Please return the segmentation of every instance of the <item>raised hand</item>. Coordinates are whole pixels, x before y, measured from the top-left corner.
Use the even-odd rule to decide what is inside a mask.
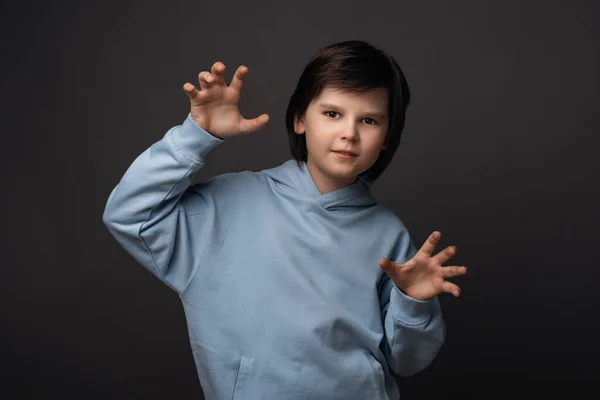
[[[198,74],[200,90],[190,83],[185,83],[183,88],[190,100],[190,116],[198,125],[211,134],[221,139],[238,135],[251,133],[264,127],[270,118],[266,113],[254,119],[245,119],[238,110],[238,106],[244,79],[248,71],[247,67],[241,66],[237,69],[229,86],[226,85],[224,78],[225,65],[217,61],[212,67],[210,72],[203,71]]]
[[[386,258],[379,259],[379,266],[390,276],[392,280],[401,291],[412,298],[423,301],[428,300],[444,292],[451,293],[457,298],[460,294],[460,288],[455,284],[445,280],[448,278],[465,274],[467,270],[465,266],[441,266],[457,253],[457,248],[454,246],[448,247],[434,256],[431,254],[441,238],[441,232],[435,231],[429,237],[415,256],[404,264],[398,264]]]

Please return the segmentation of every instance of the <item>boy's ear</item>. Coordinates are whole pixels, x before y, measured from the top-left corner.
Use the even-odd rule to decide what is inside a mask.
[[[296,134],[304,134],[305,132],[305,127],[304,123],[303,118],[296,116],[294,119],[294,129]]]

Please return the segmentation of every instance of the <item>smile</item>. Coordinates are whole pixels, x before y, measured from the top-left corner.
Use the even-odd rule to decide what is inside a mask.
[[[341,152],[333,151],[337,156],[343,159],[352,159],[356,157],[358,157],[354,154],[343,152]]]

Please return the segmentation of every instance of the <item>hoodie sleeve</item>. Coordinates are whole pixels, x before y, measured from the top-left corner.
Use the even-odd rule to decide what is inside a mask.
[[[158,278],[180,294],[184,291],[195,272],[193,254],[190,250],[195,240],[187,216],[191,214],[203,214],[207,219],[210,212],[208,204],[213,203],[202,197],[211,195],[207,189],[204,193],[187,193],[195,173],[203,167],[205,156],[224,140],[211,135],[196,124],[189,114],[183,124],[169,129],[161,140],[155,143],[134,160],[108,198],[103,215],[103,222],[114,237],[135,259]]]
[[[406,295],[397,287],[388,275],[384,271],[380,285],[380,303],[385,334],[385,340],[384,353],[391,368],[396,374],[406,377],[421,371],[430,365],[435,358],[445,339],[445,324],[442,317],[440,304],[437,297],[427,301],[420,301]],[[405,234],[400,244],[402,256],[397,258],[395,262],[402,263],[412,258],[417,251],[410,241],[409,234]]]

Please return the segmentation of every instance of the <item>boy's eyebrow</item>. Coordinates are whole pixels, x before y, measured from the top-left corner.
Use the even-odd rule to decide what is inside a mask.
[[[365,112],[364,114],[369,116],[383,118],[387,118],[387,114],[379,112],[374,111],[372,112]],[[342,108],[333,104],[327,103],[319,103],[320,108],[333,109],[337,109]]]

